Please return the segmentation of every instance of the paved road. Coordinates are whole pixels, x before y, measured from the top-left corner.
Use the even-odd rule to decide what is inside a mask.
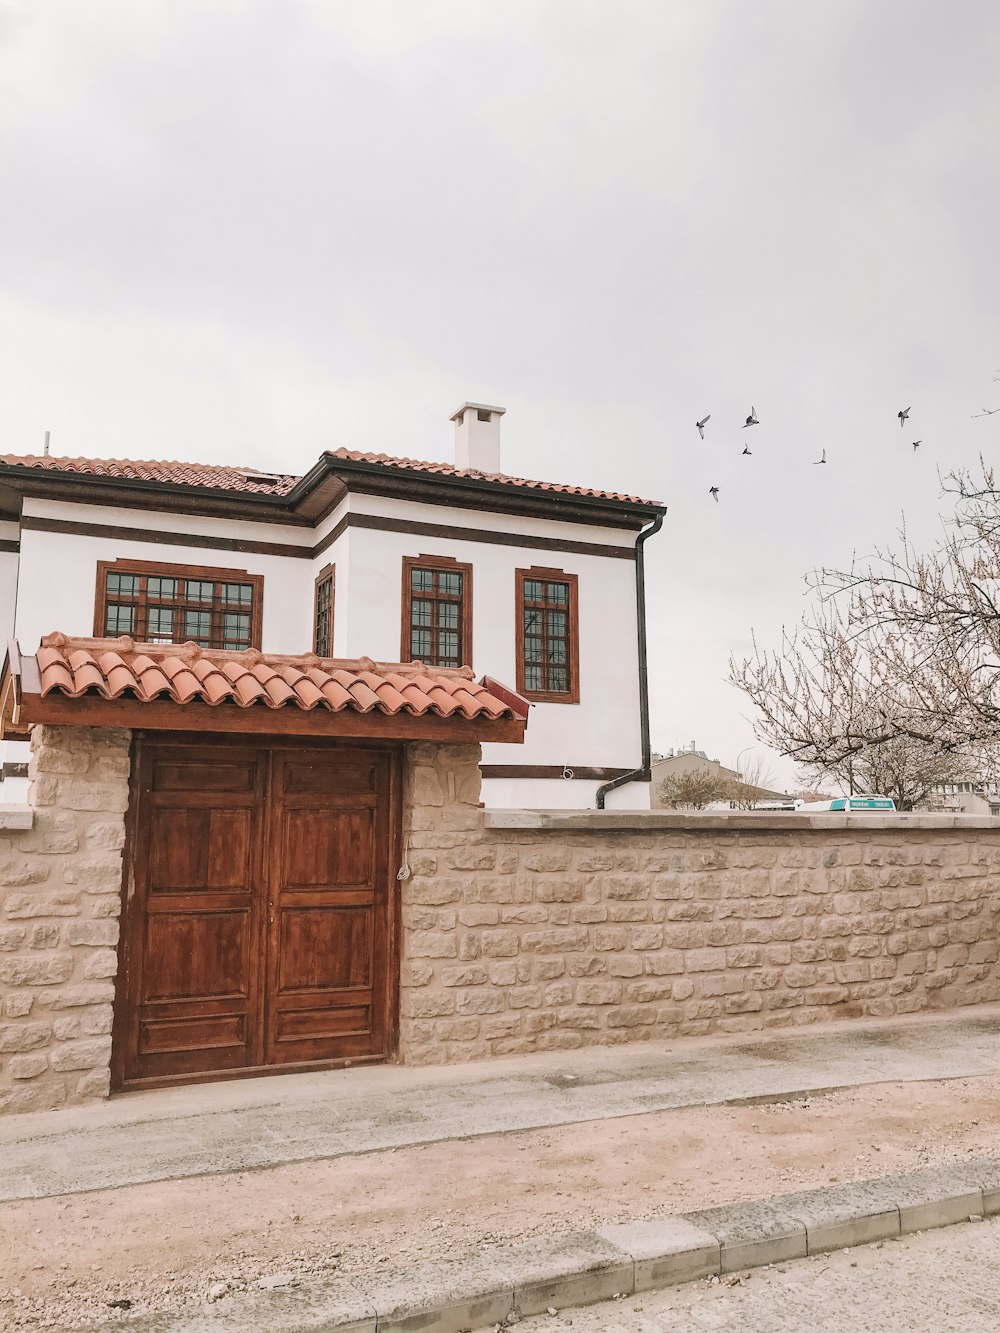
[[[518,1333],[587,1333],[884,1333],[891,1329],[905,1329],[907,1333],[996,1333],[1000,1325],[1000,1218],[988,1222],[968,1223],[910,1237],[753,1271],[741,1286],[698,1284],[523,1321],[518,1326]]]

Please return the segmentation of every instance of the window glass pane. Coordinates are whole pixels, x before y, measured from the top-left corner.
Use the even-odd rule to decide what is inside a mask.
[[[246,642],[249,638],[250,620],[249,615],[237,613],[226,613],[223,617],[224,638],[228,640],[237,639]]]
[[[443,659],[453,660],[457,660],[458,652],[458,635],[449,631],[444,631],[439,636],[439,657]]]
[[[458,621],[459,605],[456,603],[438,602],[437,605],[437,622],[440,627],[450,629],[458,628],[459,619]]]
[[[557,611],[550,611],[546,613],[547,622],[547,626],[549,634],[557,637],[564,637],[566,633],[566,616],[565,612]]]
[[[569,588],[567,584],[561,583],[546,583],[546,596],[549,601],[558,605],[564,605],[568,604],[569,596]]]
[[[534,691],[541,690],[542,686],[542,682],[541,667],[535,666],[525,666],[525,689]]]
[[[117,597],[124,597],[137,596],[139,589],[139,578],[135,575],[108,572],[106,578],[106,588],[108,593]]]
[[[214,594],[214,585],[211,581],[188,580],[186,586],[186,597],[188,601],[212,602]]]
[[[429,630],[413,629],[411,633],[411,654],[412,658],[425,661],[430,654],[431,646],[431,636]]]
[[[548,688],[553,691],[562,692],[566,692],[568,687],[567,680],[567,673],[564,667],[552,667],[549,671],[549,684]]]
[[[411,590],[419,592],[431,592],[433,589],[433,571],[417,568],[411,569]]]
[[[541,631],[542,616],[540,611],[529,609],[525,609],[523,618],[524,622],[524,630],[526,634],[531,633],[537,633]]]
[[[133,630],[135,609],[133,606],[108,604],[106,608],[105,625],[105,633],[112,636],[117,636],[121,634],[131,634]]]
[[[173,609],[161,607],[149,607],[147,614],[147,634],[151,637],[164,638],[168,643],[171,639],[173,630]]]
[[[439,576],[441,593],[451,596],[457,596],[461,595],[462,587],[462,576],[458,573],[441,573]]]
[[[149,576],[147,580],[147,595],[150,599],[163,600],[172,600],[176,598],[177,592],[177,581],[172,578],[164,578],[157,576]]]
[[[554,640],[549,642],[548,653],[548,659],[550,663],[562,664],[566,662],[566,645],[565,641],[559,640]]]
[[[248,585],[232,583],[223,583],[222,588],[222,597],[224,602],[230,605],[249,605],[252,599],[252,586]]]
[[[211,617],[209,611],[186,611],[184,615],[184,633],[187,638],[197,642],[207,641],[210,635],[210,621]]]
[[[542,640],[538,638],[526,638],[524,642],[524,650],[526,662],[541,662],[543,658],[542,649]]]
[[[418,626],[431,626],[433,622],[433,611],[434,603],[423,600],[413,600],[411,611],[411,624]]]
[[[534,601],[542,599],[542,586],[541,582],[533,580],[526,580],[524,586],[524,595],[526,600]]]

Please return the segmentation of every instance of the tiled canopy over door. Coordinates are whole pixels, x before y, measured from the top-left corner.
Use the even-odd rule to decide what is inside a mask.
[[[116,1082],[122,1085],[261,1067],[383,1057],[389,1053],[393,1022],[395,932],[389,868],[393,845],[395,756],[392,751],[211,741],[189,744],[147,739],[141,742],[134,805],[124,984],[117,1024]]]

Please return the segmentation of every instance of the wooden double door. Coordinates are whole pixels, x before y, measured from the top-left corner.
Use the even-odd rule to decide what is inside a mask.
[[[397,968],[398,756],[388,749],[233,741],[225,737],[193,742],[149,735],[137,738],[127,854],[122,952],[116,1008],[114,1082],[119,1087],[259,1070],[386,1058],[394,1043]]]

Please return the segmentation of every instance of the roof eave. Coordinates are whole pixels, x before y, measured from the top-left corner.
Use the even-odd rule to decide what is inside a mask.
[[[215,510],[230,514],[237,510],[260,520],[288,523],[306,523],[290,511],[289,496],[293,493],[273,494],[185,483],[36,468],[0,462],[0,483],[23,497],[72,500],[79,490],[93,495],[75,496],[87,502],[130,503],[134,508],[136,497],[156,497],[167,509],[191,511],[191,500],[199,510]]]
[[[667,506],[654,502],[589,495],[490,479],[428,472],[382,463],[340,459],[326,453],[321,461],[331,473],[341,478],[347,490],[363,489],[351,483],[361,478],[379,490],[388,489],[387,483],[405,483],[409,499],[440,503],[446,497],[451,504],[469,501],[464,507],[480,508],[482,499],[490,497],[491,508],[546,516],[564,521],[583,521],[593,523],[606,522],[611,526],[625,526],[638,529],[657,516],[666,514]],[[292,489],[291,496],[318,474],[318,465]]]
[[[200,702],[144,701],[126,697],[107,699],[97,694],[75,698],[53,691],[45,695],[21,692],[19,703],[19,735],[34,725],[131,728],[135,730],[281,736],[303,736],[321,739],[377,739],[408,741],[523,743],[526,727],[526,718],[472,718],[406,714],[361,713],[348,709],[336,712],[319,708],[309,711],[291,706],[275,708],[259,705],[244,707],[231,703],[213,705]]]

